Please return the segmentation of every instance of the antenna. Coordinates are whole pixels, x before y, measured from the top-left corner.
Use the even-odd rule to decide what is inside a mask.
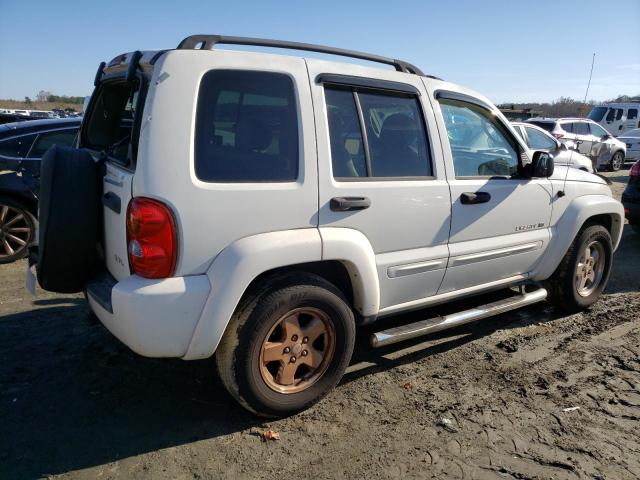
[[[595,60],[596,53],[594,52],[592,57],[592,61],[590,73],[587,87],[583,103],[585,103],[585,105],[587,101],[587,97],[590,86]]]

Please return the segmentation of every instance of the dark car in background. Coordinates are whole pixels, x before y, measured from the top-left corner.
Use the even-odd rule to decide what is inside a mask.
[[[624,207],[625,215],[634,231],[640,235],[640,159],[634,163],[629,172],[629,178],[628,183],[622,195],[622,202]]]
[[[81,122],[80,118],[36,120],[0,125],[0,263],[9,263],[24,257],[27,252],[28,246],[34,238],[37,222],[37,218],[40,161],[43,154],[53,145],[72,146],[75,142]]]

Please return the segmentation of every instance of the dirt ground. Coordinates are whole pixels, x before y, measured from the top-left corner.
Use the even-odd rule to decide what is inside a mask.
[[[47,477],[116,479],[125,478],[403,478],[571,478],[613,479],[640,478],[640,238],[626,227],[606,295],[589,311],[566,317],[544,303],[437,335],[374,351],[367,348],[367,330],[361,331],[352,364],[339,387],[311,410],[283,420],[264,422],[243,411],[226,393],[214,374],[212,361],[189,362],[141,358],[130,351],[90,318],[82,296],[60,296],[39,292],[35,300],[23,290],[25,262],[0,267],[0,479]],[[618,196],[626,182],[627,170],[611,175]],[[262,441],[260,434],[269,428],[280,433],[280,441]],[[411,314],[423,318],[434,311]]]

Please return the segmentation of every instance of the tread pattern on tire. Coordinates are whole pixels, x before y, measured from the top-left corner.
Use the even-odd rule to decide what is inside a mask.
[[[589,224],[581,228],[553,274],[546,282],[547,289],[549,290],[549,300],[562,309],[568,312],[576,312],[581,310],[586,307],[576,302],[573,290],[573,268],[577,253],[576,250],[583,242],[582,240],[586,233],[589,233],[585,238],[590,239],[604,233],[609,240],[609,250],[611,247],[611,241],[609,232],[604,226],[597,224]],[[601,282],[602,287],[598,289],[597,298],[606,285],[611,267],[611,252],[609,252],[609,261],[605,268],[605,272]]]
[[[348,305],[343,293],[334,285],[317,275],[303,272],[291,272],[278,274],[264,280],[257,288],[245,295],[234,313],[216,350],[215,355],[217,370],[223,384],[232,397],[248,410],[258,416],[270,418],[275,418],[279,415],[257,410],[242,396],[236,375],[235,368],[237,364],[235,356],[238,353],[236,349],[240,342],[239,336],[254,310],[260,301],[269,304],[272,300],[271,296],[286,288],[293,291],[298,288],[303,289],[310,286],[324,288],[338,297]],[[318,395],[322,397],[329,392],[330,388]]]

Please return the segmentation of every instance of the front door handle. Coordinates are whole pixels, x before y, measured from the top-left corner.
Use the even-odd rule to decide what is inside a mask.
[[[370,199],[366,197],[333,197],[330,202],[330,209],[333,211],[340,212],[362,210],[366,209],[370,207],[371,203]]]
[[[461,194],[461,203],[467,205],[486,203],[490,201],[491,195],[487,192],[478,191],[480,192],[466,192]]]

